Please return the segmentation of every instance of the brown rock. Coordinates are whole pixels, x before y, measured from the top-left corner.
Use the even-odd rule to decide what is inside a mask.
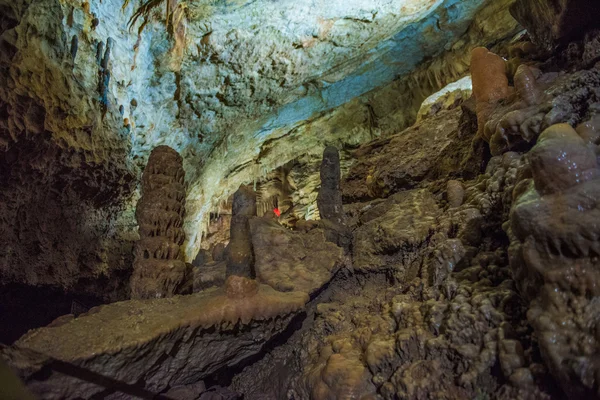
[[[459,176],[465,169],[463,163],[470,156],[468,163],[469,175],[480,172],[483,153],[472,154],[471,147],[474,132],[470,131],[471,125],[470,117],[462,120],[465,111],[458,107],[451,110],[440,112],[416,125],[386,139],[367,144],[359,149],[358,161],[353,164],[341,185],[344,201],[349,202],[363,201],[371,198],[386,197],[401,190],[411,189],[428,181],[444,178],[450,175]]]
[[[291,231],[266,217],[250,219],[250,227],[252,234],[252,242],[256,257],[255,267],[257,280],[267,284],[280,291],[301,291],[312,294],[328,283],[342,264],[342,249],[327,241],[323,229],[313,229],[306,233]]]
[[[180,247],[186,238],[182,227],[185,210],[185,191],[184,178],[185,174],[182,163],[182,157],[174,150],[166,146],[158,146],[152,151],[143,174],[142,183],[142,196],[139,201],[136,210],[136,216],[138,221],[140,238],[136,243],[135,250],[134,272],[131,281],[131,292],[132,298],[156,298],[173,296],[184,282],[187,269]]]
[[[489,137],[484,136],[484,128],[490,115],[499,101],[508,97],[509,93],[508,79],[506,73],[506,63],[501,57],[489,51],[486,48],[480,47],[474,49],[471,54],[471,64],[470,68],[471,72],[473,87],[473,94],[477,102],[478,131],[478,135],[489,141]]]
[[[511,269],[522,295],[530,301],[527,315],[538,339],[541,353],[549,369],[570,398],[600,399],[600,364],[597,356],[600,352],[596,322],[600,316],[597,303],[600,298],[599,232],[600,210],[600,180],[596,179],[599,171],[594,153],[569,125],[558,124],[543,132],[538,143],[530,153],[533,180],[525,179],[519,184],[522,188],[516,194],[510,217],[511,255]]]
[[[341,177],[339,151],[333,146],[327,146],[324,151],[320,170],[321,186],[317,198],[317,204],[321,218],[330,220],[336,223],[342,223],[344,219],[344,215],[342,203],[342,197],[340,187],[340,181]]]
[[[558,46],[566,44],[570,41],[581,37],[589,29],[600,26],[600,9],[595,2],[587,0],[517,0],[510,8],[511,13],[520,24],[527,29],[529,35],[534,43],[547,50],[551,50]]]
[[[230,277],[226,288],[208,290],[200,293],[163,299],[131,300],[107,305],[63,325],[38,329],[21,338],[11,348],[4,348],[0,354],[18,374],[38,399],[65,399],[90,398],[113,387],[106,387],[106,379],[111,379],[136,388],[158,393],[170,387],[193,384],[209,376],[220,368],[232,367],[243,360],[260,352],[267,341],[287,327],[292,317],[304,308],[309,296],[300,292],[280,293],[269,287],[241,277]],[[117,399],[130,399],[132,395],[117,391],[111,397]],[[69,371],[84,371],[80,373],[66,374],[55,371],[66,364]],[[36,373],[48,366],[43,374]],[[96,375],[104,378],[95,380]]]
[[[464,200],[464,189],[462,183],[458,181],[454,180],[449,180],[447,184],[447,195],[448,203],[450,207],[454,208],[458,207],[462,205]]]
[[[235,192],[233,200],[231,225],[230,226],[230,241],[226,251],[227,269],[227,276],[234,275],[251,278],[255,276],[254,269],[254,253],[252,248],[252,244],[249,223],[249,219],[256,215],[256,196],[252,188],[246,186],[242,186]]]

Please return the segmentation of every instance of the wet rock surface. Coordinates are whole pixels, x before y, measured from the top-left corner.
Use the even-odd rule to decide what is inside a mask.
[[[342,192],[345,203],[389,196],[397,191],[413,187],[423,182],[439,179],[450,174],[460,176],[462,160],[469,155],[473,138],[470,132],[461,129],[463,111],[460,106],[448,111],[443,111],[402,132],[388,138],[366,144],[356,151],[357,163],[351,167],[342,184]],[[475,159],[471,163],[478,164]]]
[[[219,8],[215,28],[203,27],[200,44],[188,54],[182,36],[187,19],[169,27],[176,15],[187,17],[178,6],[164,33],[155,29],[131,34],[115,29],[117,39],[97,37],[103,28],[90,6],[46,0],[1,6],[0,56],[6,90],[0,90],[0,161],[6,204],[0,228],[9,235],[7,262],[34,261],[31,268],[1,268],[2,281],[20,281],[80,290],[102,275],[111,300],[124,294],[115,278],[132,263],[124,258],[135,236],[121,236],[130,217],[120,209],[132,193],[137,167],[156,143],[168,142],[183,154],[158,146],[150,157],[137,210],[140,233],[132,282],[132,296],[152,299],[125,301],[90,309],[83,306],[24,336],[0,354],[40,398],[117,398],[146,397],[279,399],[600,399],[598,200],[599,196],[600,86],[598,33],[580,16],[583,2],[574,0],[515,2],[513,13],[531,32],[490,48],[472,48],[499,33],[479,21],[463,25],[449,11],[470,14],[484,2],[439,2],[426,19],[434,32],[419,36],[423,25],[414,25],[411,33],[428,45],[417,47],[419,56],[447,50],[391,84],[338,107],[348,94],[332,95],[361,56],[337,54],[343,62],[335,72],[320,68],[307,85],[302,66],[317,60],[287,59],[280,45],[315,55],[333,47],[344,53],[354,43],[349,26],[374,35],[384,21],[367,12],[357,20],[319,20],[326,30],[305,40],[265,42],[265,30],[255,36],[242,29],[228,31],[228,24],[276,18],[266,14],[228,22]],[[207,250],[187,265],[181,257],[180,246],[194,250],[202,236],[201,216],[212,214],[206,197],[227,198],[232,187],[240,188],[227,208],[227,217],[216,216]],[[145,95],[118,107],[115,100],[140,87],[134,72],[140,45],[140,72],[154,63],[145,51],[169,52],[168,65],[155,65],[157,75]],[[420,108],[416,105],[433,90],[466,73],[470,59],[473,97],[461,88]],[[286,163],[274,178],[258,182],[259,198],[247,183],[276,163]],[[497,2],[497,7],[482,7],[480,14],[495,22],[507,14],[508,2]],[[314,147],[300,163],[301,172],[286,167],[302,137],[301,148]],[[115,9],[123,19],[131,10],[118,11],[113,0],[92,5],[102,19]],[[208,135],[221,128],[239,126],[265,112],[265,116],[231,135]],[[238,17],[267,1],[227,6]],[[182,229],[184,196],[193,203],[193,215]],[[183,170],[193,173],[194,189],[184,193]],[[279,218],[276,206],[292,210],[296,201],[301,213]],[[93,70],[77,67],[94,47]],[[39,49],[50,62],[43,64],[22,49]],[[352,82],[363,88],[372,86],[367,74]],[[164,118],[151,118],[150,107],[167,110]],[[462,35],[460,42],[443,41],[445,34]],[[39,24],[36,15],[51,16],[52,24]],[[262,72],[248,81],[249,65]],[[573,34],[573,18],[581,20],[580,32]],[[183,286],[194,295],[173,295]],[[408,94],[387,102],[403,87]],[[294,97],[319,101],[296,104]],[[133,67],[125,61],[134,47]],[[216,114],[229,120],[213,125]],[[267,114],[281,105],[274,120]],[[303,93],[287,93],[296,84]],[[200,136],[190,136],[185,123]],[[48,216],[39,209],[48,203]]]
[[[511,212],[511,267],[515,276],[519,278],[521,291],[530,301],[528,318],[538,337],[541,353],[552,373],[558,380],[569,397],[600,398],[598,355],[600,351],[596,327],[600,310],[596,307],[600,294],[597,289],[600,281],[598,270],[599,247],[595,233],[600,216],[596,199],[599,188],[597,177],[599,169],[593,149],[587,145],[571,126],[563,124],[552,126],[541,134],[537,144],[529,154],[532,177],[521,180],[518,185],[523,189],[516,193],[515,205]]]

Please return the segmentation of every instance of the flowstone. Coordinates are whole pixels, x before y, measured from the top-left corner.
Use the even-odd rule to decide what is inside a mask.
[[[541,352],[550,370],[570,398],[600,399],[600,346],[598,332],[600,289],[600,243],[597,236],[600,231],[600,169],[596,161],[595,146],[587,144],[571,126],[559,124],[550,127],[541,134],[537,144],[529,154],[530,170],[523,174],[514,195],[515,203],[511,211],[511,268],[523,296],[530,301],[528,316],[538,338]]]
[[[41,399],[68,399],[89,398],[109,391],[113,399],[130,399],[132,394],[155,395],[171,387],[193,384],[209,376],[221,368],[234,366],[243,360],[260,352],[267,341],[286,329],[293,316],[302,310],[309,296],[301,292],[282,293],[247,278],[231,276],[222,288],[206,290],[201,293],[164,299],[132,300],[98,307],[75,319],[71,316],[61,318],[49,326],[31,331],[11,347],[2,349],[0,354],[26,383],[29,389]]]

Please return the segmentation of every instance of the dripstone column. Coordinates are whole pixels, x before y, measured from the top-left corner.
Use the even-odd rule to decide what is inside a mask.
[[[186,238],[182,227],[185,213],[185,173],[183,169],[182,158],[175,150],[167,146],[157,146],[151,153],[142,177],[142,196],[138,202],[136,210],[140,238],[136,243],[134,249],[134,270],[131,280],[131,298],[157,298],[173,296],[185,281],[186,267],[180,247]]]
[[[245,277],[254,278],[254,257],[249,224],[249,218],[256,216],[257,211],[256,202],[256,195],[250,187],[242,186],[235,192],[232,207],[232,218],[230,228],[230,241],[227,250],[227,262],[226,273],[227,277],[233,275]]]
[[[329,220],[336,223],[341,224],[344,219],[344,215],[342,203],[342,196],[340,186],[341,175],[339,154],[336,148],[332,146],[327,146],[324,151],[320,172],[321,184],[317,198],[317,204],[321,218]]]

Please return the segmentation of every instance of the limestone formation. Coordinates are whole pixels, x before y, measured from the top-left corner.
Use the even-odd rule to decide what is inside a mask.
[[[339,224],[343,223],[344,219],[344,215],[342,203],[342,196],[340,188],[340,182],[341,176],[339,152],[334,146],[327,146],[323,153],[323,158],[320,170],[321,185],[317,199],[317,204],[321,218],[329,220]]]
[[[243,186],[237,190],[233,197],[232,216],[230,228],[230,241],[226,251],[227,272],[227,276],[233,275],[252,278],[255,276],[254,265],[254,254],[250,230],[249,219],[256,216],[256,196],[251,187]]]
[[[439,209],[433,197],[425,190],[412,190],[398,193],[392,196],[388,200],[373,207],[364,213],[360,219],[361,225],[355,232],[353,247],[353,264],[355,269],[369,271],[391,268],[398,272],[398,276],[402,276],[409,280],[418,274],[420,267],[419,263],[414,263],[415,259],[422,257],[419,251],[426,243],[435,227]]]
[[[528,106],[533,106],[540,103],[541,99],[541,95],[533,70],[528,66],[522,63],[517,69],[514,78],[514,82],[517,95],[522,99],[523,99]]]
[[[290,231],[268,217],[250,219],[250,226],[255,257],[256,278],[261,282],[267,284],[280,291],[302,291],[311,295],[326,285],[342,265],[342,249],[327,241],[323,229],[313,229],[306,233]]]
[[[6,361],[32,393],[43,399],[126,398],[350,400],[529,400],[600,399],[600,12],[594,0],[353,0],[344,2],[163,0],[0,0],[0,316],[0,368]]]
[[[598,259],[600,252],[597,234],[600,217],[598,167],[595,154],[568,124],[558,124],[550,127],[541,134],[537,144],[529,155],[533,179],[523,179],[519,184],[522,189],[516,192],[515,204],[511,212],[511,267],[523,295],[530,300],[528,318],[539,338],[540,350],[550,370],[570,398],[600,398],[600,367],[598,356],[600,352],[596,325],[600,315],[597,303],[600,298],[600,277]]]
[[[464,200],[464,189],[462,183],[458,181],[454,180],[450,180],[447,184],[447,198],[449,206],[454,208],[458,207],[462,205]]]
[[[473,155],[466,166],[462,162],[469,157],[471,152],[471,143],[476,132],[470,130],[470,124],[463,124],[463,117],[469,113],[458,106],[450,110],[441,111],[404,131],[386,138],[368,143],[360,148],[356,153],[365,153],[350,168],[341,187],[344,201],[348,202],[363,201],[370,198],[386,197],[398,191],[414,188],[423,180],[432,181],[450,175],[457,176],[473,168],[478,173],[484,161],[480,155]]]
[[[594,3],[586,0],[517,0],[511,7],[511,13],[528,32],[534,43],[547,50],[551,50],[558,46],[567,44],[571,40],[579,38],[591,28],[599,26],[600,10]]]
[[[184,282],[187,268],[180,247],[185,239],[185,234],[182,228],[185,211],[185,173],[183,169],[181,156],[174,150],[166,146],[158,146],[152,151],[143,174],[142,183],[142,196],[139,201],[136,210],[136,216],[138,221],[140,238],[135,245],[134,271],[131,280],[131,292],[132,298],[157,298],[174,296]]]
[[[515,82],[517,94],[511,101],[496,105],[488,115],[484,129],[484,138],[489,141],[490,149],[493,155],[498,155],[511,150],[528,150],[534,145],[540,133],[554,124],[565,123],[576,126],[586,121],[589,115],[597,106],[596,90],[600,87],[600,69],[595,68],[561,76],[554,73],[543,74],[529,67],[521,66],[517,71]]]
[[[115,388],[114,381],[138,391],[114,393],[112,398],[123,399],[131,398],[130,394],[159,393],[169,387],[196,383],[220,368],[232,366],[260,351],[267,341],[285,329],[293,316],[302,310],[309,296],[300,292],[281,293],[243,277],[230,277],[223,288],[210,290],[187,296],[179,296],[169,299],[131,300],[91,309],[86,315],[31,332],[19,340],[13,347],[3,350],[0,354],[27,384],[29,389],[40,399],[64,399],[89,398]],[[49,373],[37,374],[46,365]],[[60,365],[73,373],[61,373]]]
[[[505,99],[509,94],[508,78],[506,74],[506,64],[501,57],[489,51],[485,48],[480,47],[473,50],[471,54],[471,62],[470,66],[473,85],[473,94],[477,102],[478,132],[479,136],[483,137],[489,141],[489,138],[484,136],[484,127],[488,120],[489,116],[499,101]]]

